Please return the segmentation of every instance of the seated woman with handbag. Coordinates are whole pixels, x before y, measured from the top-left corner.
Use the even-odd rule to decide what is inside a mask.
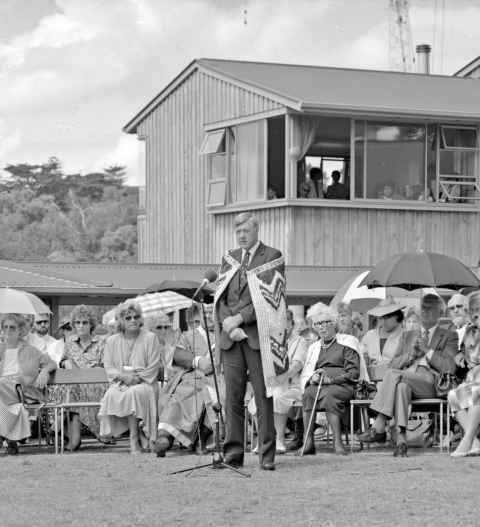
[[[469,298],[469,312],[472,323],[466,330],[463,338],[465,361],[469,369],[465,381],[456,388],[451,390],[448,394],[448,399],[452,412],[464,431],[464,436],[455,451],[450,454],[453,458],[480,454],[480,440],[476,437],[480,423],[480,292],[473,292]]]

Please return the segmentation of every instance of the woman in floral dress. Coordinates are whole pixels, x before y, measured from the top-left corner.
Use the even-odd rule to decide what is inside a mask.
[[[90,307],[83,305],[77,305],[71,313],[71,322],[73,333],[66,342],[64,356],[61,362],[61,366],[67,369],[101,367],[103,366],[103,352],[105,341],[102,337],[93,335],[96,323],[94,313]],[[80,447],[82,424],[88,428],[98,439],[99,435],[99,422],[97,418],[97,408],[90,408],[79,408],[69,412],[68,442],[67,449],[76,450]],[[80,384],[71,386],[67,389],[66,398],[68,402],[100,401],[106,391],[108,383],[101,384]]]

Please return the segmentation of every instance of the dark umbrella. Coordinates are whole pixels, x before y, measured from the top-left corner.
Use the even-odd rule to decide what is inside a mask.
[[[383,260],[376,265],[365,278],[360,285],[365,285],[369,288],[395,286],[408,290],[429,287],[458,290],[465,287],[480,287],[480,282],[476,275],[458,259],[437,253],[421,252],[409,252],[395,255]]]
[[[192,299],[195,292],[200,285],[200,282],[185,280],[165,280],[160,283],[153,284],[146,289],[144,293],[149,293],[167,291],[173,291]],[[204,297],[203,295],[203,301],[207,303],[213,302],[213,296],[215,291],[213,287],[208,285],[203,288]]]

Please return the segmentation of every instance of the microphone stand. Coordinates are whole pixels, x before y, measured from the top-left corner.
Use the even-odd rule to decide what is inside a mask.
[[[212,460],[211,462],[167,473],[169,475],[179,474],[209,467],[215,469],[221,469],[226,468],[244,477],[251,477],[251,475],[242,471],[237,468],[230,465],[224,461],[223,453],[220,441],[220,423],[224,429],[224,426],[218,380],[213,353],[208,328],[206,315],[202,294],[200,301],[203,323],[206,333],[208,351],[213,374],[215,392],[217,401],[212,404],[212,408],[215,413],[214,432],[215,436],[214,449],[212,453]],[[193,305],[198,292],[196,292],[192,299],[192,305]]]

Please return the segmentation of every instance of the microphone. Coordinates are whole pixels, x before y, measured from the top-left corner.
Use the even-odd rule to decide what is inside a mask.
[[[202,281],[192,297],[192,300],[195,300],[201,291],[209,284],[216,281],[218,277],[217,273],[213,270],[207,270]]]

